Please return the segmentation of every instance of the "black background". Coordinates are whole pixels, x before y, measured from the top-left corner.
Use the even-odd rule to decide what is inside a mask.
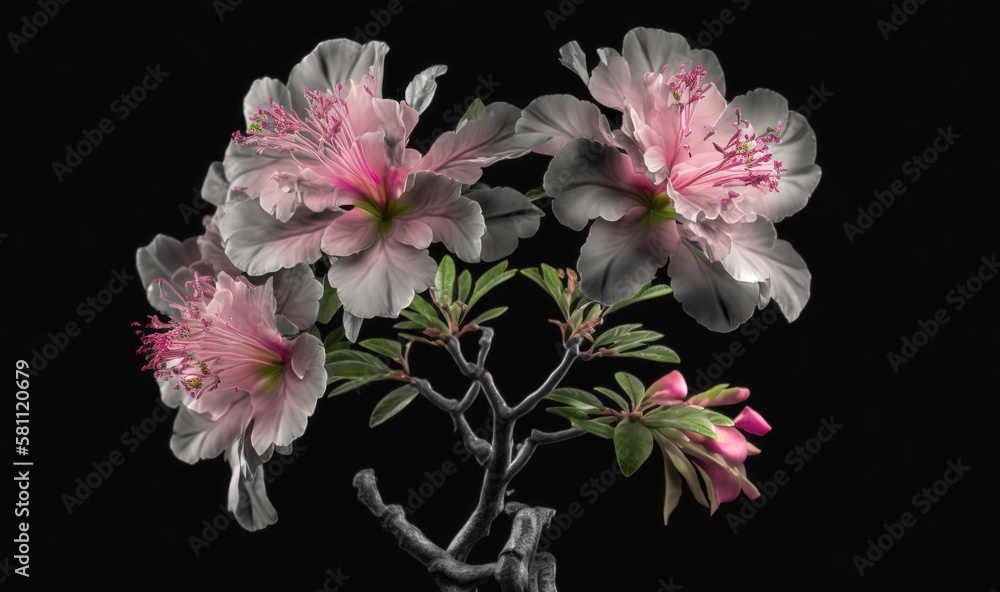
[[[524,8],[488,3],[424,3],[407,0],[383,27],[374,18],[390,4],[246,0],[220,16],[212,3],[139,2],[95,5],[77,0],[66,5],[15,52],[5,47],[4,121],[7,187],[0,224],[4,295],[4,364],[28,358],[72,321],[82,328],[31,382],[31,582],[38,590],[61,590],[89,582],[114,590],[316,590],[331,571],[350,576],[342,591],[432,590],[425,573],[356,501],[350,480],[360,468],[375,468],[386,501],[401,503],[448,460],[460,467],[412,518],[431,538],[445,544],[472,508],[481,476],[475,461],[462,462],[447,417],[422,401],[375,431],[367,427],[368,413],[385,387],[320,402],[296,457],[268,487],[281,521],[260,533],[245,533],[233,522],[196,557],[189,540],[220,514],[230,474],[222,459],[186,466],[171,455],[169,421],[133,448],[123,434],[153,415],[158,390],[142,371],[130,323],[151,312],[137,279],[94,316],[82,312],[119,269],[134,274],[135,251],[161,232],[181,239],[201,232],[194,192],[241,122],[242,97],[255,77],[280,79],[322,39],[357,36],[356,26],[389,43],[383,94],[400,99],[412,75],[436,63],[450,66],[413,139],[452,127],[445,112],[476,91],[481,76],[500,83],[488,99],[523,106],[540,94],[568,92],[589,99],[581,81],[557,62],[559,46],[579,39],[593,67],[599,46],[620,49],[623,36],[633,26],[657,27],[695,37],[717,53],[725,72],[728,98],[760,86],[780,91],[793,107],[807,105],[818,142],[823,179],[806,208],[777,227],[805,258],[813,274],[811,300],[798,322],[776,321],[753,341],[748,333],[712,334],[696,325],[670,297],[620,314],[666,333],[690,382],[736,340],[745,347],[723,379],[752,388],[751,404],[775,426],[746,467],[754,480],[767,481],[783,469],[790,477],[735,534],[727,514],[740,512],[741,500],[725,505],[712,518],[686,494],[669,527],[661,525],[662,473],[657,455],[629,480],[621,478],[596,500],[580,488],[612,467],[612,446],[594,437],[542,449],[514,483],[515,499],[565,512],[574,501],[585,509],[550,547],[559,561],[559,589],[655,591],[670,583],[682,590],[990,590],[999,585],[994,414],[998,279],[988,283],[958,311],[947,295],[996,253],[995,72],[984,56],[997,10],[960,14],[954,2],[906,3],[913,14],[885,39],[877,23],[895,11],[888,1],[808,10],[793,2],[630,3],[590,0],[577,4],[545,0]],[[526,280],[516,280],[489,297],[514,309],[499,322],[490,366],[503,390],[516,401],[556,365],[554,307]],[[513,266],[573,265],[585,236],[561,227],[551,214],[511,258]],[[599,360],[574,368],[567,386],[610,385],[614,371],[626,369],[651,382],[671,367]],[[485,180],[526,190],[539,185],[548,158],[531,156],[490,169]],[[905,511],[916,514],[916,524],[861,577],[853,561]],[[51,166],[107,116],[115,129],[60,183]],[[852,245],[843,228],[896,179],[907,189]],[[896,373],[886,358],[942,307],[951,319]],[[451,395],[461,392],[444,352],[427,349],[415,354],[415,367]],[[110,105],[156,65],[169,74],[123,121]],[[126,460],[69,515],[65,497],[115,450]],[[922,515],[912,499],[957,460],[972,468]],[[950,126],[961,137],[915,180],[900,168]],[[809,461],[791,465],[788,458],[830,418],[844,426]],[[35,2],[5,3],[4,32],[16,32],[39,8]],[[476,561],[491,560],[510,523],[501,516],[492,541],[477,548]],[[533,425],[557,429],[559,420],[540,412]],[[2,586],[23,587],[25,579],[5,572]],[[383,335],[389,324],[371,323],[362,335]],[[825,103],[808,102],[815,88],[831,92]],[[728,9],[730,23],[711,23]],[[0,558],[15,554],[9,541]]]

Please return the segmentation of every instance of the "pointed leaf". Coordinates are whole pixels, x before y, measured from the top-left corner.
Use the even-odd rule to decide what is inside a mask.
[[[615,357],[629,357],[659,362],[672,363],[679,363],[680,359],[676,352],[666,346],[658,345],[653,345],[641,350],[622,353],[617,353]]]
[[[405,385],[392,391],[379,401],[373,410],[372,414],[369,421],[369,426],[373,428],[383,423],[404,409],[419,393],[417,389],[411,385]]]
[[[330,391],[327,395],[327,397],[334,397],[360,388],[362,386],[374,382],[388,379],[388,374],[380,376],[368,376],[347,381]]]
[[[653,434],[639,422],[629,421],[621,421],[615,429],[614,440],[617,459],[624,476],[629,477],[642,465],[651,453],[653,445]]]
[[[549,197],[541,186],[530,190],[524,194],[526,198],[530,201],[535,201]]]
[[[663,515],[664,525],[667,525],[671,514],[678,505],[682,491],[682,479],[680,475],[673,465],[667,452],[661,448],[663,459],[665,475],[665,493]]]
[[[564,387],[553,390],[548,396],[549,399],[575,407],[586,412],[599,413],[603,411],[606,406],[601,400],[592,394],[586,391],[578,389]]]
[[[471,278],[471,273],[466,269],[458,276],[457,283],[458,290],[457,299],[462,302],[467,304],[467,299],[470,293],[472,281]]]
[[[402,359],[402,349],[401,345],[398,341],[379,338],[374,338],[359,342],[359,345],[371,351],[384,355],[393,360]]]
[[[460,129],[468,121],[477,120],[483,117],[487,108],[481,99],[476,98],[468,108],[459,121],[457,125],[456,129]]]
[[[641,324],[625,324],[610,328],[601,333],[596,339],[593,345],[595,349],[601,346],[608,345],[622,338],[630,332],[641,327]]]
[[[631,297],[618,302],[610,307],[606,314],[616,311],[638,302],[668,295],[673,292],[669,285],[652,285],[651,281],[645,284]]]
[[[629,398],[633,405],[632,409],[638,409],[641,405],[645,396],[645,388],[640,380],[633,375],[625,372],[619,372],[615,374],[615,378],[619,385]]]
[[[687,484],[689,490],[697,502],[705,507],[709,507],[709,502],[705,495],[701,484],[698,478],[698,474],[693,464],[674,442],[665,437],[661,434],[654,432],[654,437],[659,445],[665,457],[669,457],[670,461],[673,466],[683,478]]]
[[[406,321],[402,321],[393,325],[394,328],[399,329],[409,330],[416,329],[421,329],[426,327],[426,324],[408,320]]]
[[[497,318],[505,313],[508,309],[508,307],[496,307],[488,310],[479,315],[470,322],[470,324],[479,324]]]
[[[617,406],[619,410],[626,411],[630,410],[629,403],[619,394],[613,390],[602,387],[594,387],[594,390],[602,394],[612,400]]]
[[[453,260],[450,256],[446,255],[441,260],[438,269],[435,280],[436,300],[438,304],[444,307],[450,305],[454,298],[454,287],[456,275],[455,265]]]
[[[467,304],[470,308],[484,296],[488,292],[516,275],[517,269],[507,270],[508,263],[505,259],[486,272],[476,280],[470,299]]]

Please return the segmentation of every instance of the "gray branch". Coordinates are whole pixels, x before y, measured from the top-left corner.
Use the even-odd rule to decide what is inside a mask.
[[[510,537],[500,554],[497,564],[496,578],[503,592],[534,592],[538,590],[538,570],[533,568],[539,539],[543,531],[548,525],[555,514],[555,510],[544,508],[532,508],[519,503],[512,503],[507,506],[507,513],[515,518]]]
[[[491,407],[496,415],[506,417],[510,415],[510,408],[495,385],[489,373],[483,367],[491,345],[493,336],[493,330],[483,326],[480,341],[480,350],[477,358],[478,366],[468,361],[462,352],[459,340],[451,335],[445,336],[445,345],[456,364],[465,376],[481,383]]]
[[[386,506],[378,490],[374,471],[367,469],[359,472],[354,479],[354,485],[358,491],[358,498],[381,522],[384,529],[397,539],[401,548],[419,561],[427,568],[442,589],[458,592],[471,592],[478,586],[495,580],[496,564],[470,565],[453,557],[429,540],[420,529],[408,522],[402,507],[398,505]]]
[[[583,337],[578,335],[572,338],[567,342],[566,349],[561,362],[540,387],[529,395],[519,404],[511,410],[510,418],[515,420],[525,415],[531,411],[555,389],[563,379],[576,359],[582,357],[580,347]]]
[[[448,398],[437,392],[426,379],[411,378],[412,384],[418,391],[433,404],[448,413],[452,418],[454,429],[460,433],[464,445],[467,451],[474,456],[480,465],[484,465],[488,460],[492,452],[492,448],[488,442],[475,435],[464,414],[476,399],[481,388],[478,382],[472,384],[464,397],[459,401]]]
[[[506,471],[505,480],[508,483],[521,471],[530,459],[538,445],[556,443],[578,437],[586,433],[586,430],[574,427],[556,432],[544,432],[537,430],[532,430],[532,434],[518,446],[517,455]]]

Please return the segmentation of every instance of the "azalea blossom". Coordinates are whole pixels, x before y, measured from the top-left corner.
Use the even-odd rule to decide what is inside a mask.
[[[797,318],[808,299],[810,275],[803,260],[786,241],[777,240],[773,224],[803,208],[819,180],[815,135],[804,117],[788,108],[787,101],[774,91],[759,89],[726,102],[722,69],[712,51],[690,48],[681,35],[637,27],[626,35],[622,55],[610,48],[599,49],[600,63],[588,75],[585,56],[576,41],[561,48],[562,62],[580,76],[598,103],[621,113],[622,127],[614,130],[597,105],[566,95],[544,96],[527,105],[516,131],[531,136],[542,134],[551,139],[532,147],[538,153],[554,155],[544,179],[544,189],[554,198],[553,211],[560,222],[578,231],[594,220],[578,264],[583,292],[606,305],[629,297],[666,265],[676,297],[698,321],[712,330],[731,331],[774,298],[789,321]]]
[[[221,271],[217,280],[195,273],[183,294],[171,293],[170,306],[175,312],[167,322],[152,315],[145,331],[138,331],[143,344],[139,351],[147,357],[144,369],[152,371],[163,383],[166,403],[179,407],[170,446],[176,456],[188,463],[215,457],[225,451],[236,475],[245,482],[231,491],[230,506],[245,527],[255,530],[273,522],[262,481],[255,483],[260,465],[276,451],[287,452],[295,439],[304,433],[307,422],[326,387],[325,353],[321,341],[306,332],[290,339],[283,335],[276,324],[277,304],[272,277],[259,287],[243,277],[235,278]],[[319,294],[300,284],[298,290],[318,301]],[[158,282],[167,295],[175,290],[165,279]],[[297,295],[288,297],[289,302],[302,299]],[[296,306],[285,303],[289,312]]]
[[[233,189],[251,197],[231,207],[220,224],[226,254],[238,267],[255,276],[300,264],[316,262],[324,253],[333,259],[327,277],[344,305],[346,324],[377,316],[394,317],[420,292],[432,285],[437,266],[426,249],[438,241],[464,261],[477,263],[484,254],[496,258],[507,256],[521,239],[534,233],[540,211],[518,192],[475,192],[462,196],[462,185],[477,182],[484,167],[501,159],[521,156],[529,150],[515,139],[514,126],[521,111],[505,103],[490,104],[480,118],[463,121],[457,131],[443,133],[425,154],[406,147],[419,116],[434,95],[437,77],[447,71],[443,65],[424,70],[406,89],[404,102],[382,97],[381,86],[386,45],[375,41],[362,45],[344,38],[322,43],[291,71],[287,86],[269,77],[254,82],[243,104],[248,130],[236,133],[224,161],[224,174]],[[497,213],[490,223],[483,213],[486,207]]]
[[[681,429],[673,430],[674,436],[666,436],[667,444],[663,450],[671,461],[675,471],[687,481],[689,488],[701,504],[709,506],[713,514],[719,504],[734,500],[742,492],[753,500],[761,494],[747,476],[744,463],[748,455],[760,454],[760,450],[746,440],[743,432],[760,436],[770,431],[771,427],[752,407],[745,406],[732,421],[732,426],[714,425],[716,439],[694,431]],[[731,405],[745,401],[751,395],[748,388],[727,388],[723,385],[688,398],[687,384],[680,371],[672,371],[649,387],[645,393],[651,400],[661,406],[682,405],[701,408]],[[702,494],[695,471],[701,472],[709,493],[708,498]]]

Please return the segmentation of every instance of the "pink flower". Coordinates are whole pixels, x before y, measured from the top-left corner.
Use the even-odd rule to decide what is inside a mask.
[[[537,98],[523,112],[516,131],[527,135],[542,134],[550,138],[532,150],[553,156],[543,185],[554,200],[553,211],[561,223],[579,231],[595,219],[580,257],[581,289],[591,298],[609,304],[630,296],[667,264],[675,295],[687,312],[712,330],[731,331],[774,298],[789,321],[797,318],[808,299],[810,277],[804,262],[786,242],[776,240],[773,224],[803,208],[820,178],[820,169],[815,164],[815,136],[803,116],[789,110],[784,97],[761,88],[726,103],[722,70],[713,52],[690,48],[682,36],[659,30],[639,28],[627,33],[622,54],[608,48],[599,50],[601,61],[588,76],[582,49],[574,42],[562,47],[562,62],[577,73],[599,103],[622,114],[621,128],[614,130],[596,105],[563,94]]]
[[[386,46],[376,41],[363,45],[344,39],[323,42],[292,71],[287,86],[268,77],[255,82],[245,100],[247,134],[237,133],[224,161],[226,179],[253,199],[233,206],[220,224],[228,255],[237,266],[255,276],[319,259],[323,253],[335,258],[327,276],[351,318],[394,317],[420,292],[432,285],[437,266],[426,250],[432,242],[440,242],[466,262],[479,262],[486,241],[490,256],[507,256],[519,238],[531,235],[538,224],[510,224],[511,219],[536,219],[541,213],[517,192],[461,195],[461,184],[477,182],[484,167],[500,159],[521,156],[529,150],[514,140],[514,126],[520,111],[504,103],[490,104],[481,118],[465,122],[456,132],[443,133],[425,155],[406,147],[419,115],[434,95],[436,77],[447,71],[443,65],[427,69],[407,87],[404,102],[381,97],[381,78]],[[491,233],[484,215],[485,207],[499,213]]]
[[[692,430],[680,429],[662,432],[666,438],[683,456],[674,453],[670,458],[676,470],[688,480],[689,486],[698,498],[714,512],[718,504],[734,500],[742,490],[750,499],[756,499],[761,494],[747,476],[744,463],[748,455],[759,454],[759,450],[747,441],[742,432],[760,436],[770,431],[771,426],[755,411],[747,405],[732,422],[732,427],[724,425],[713,425],[716,438]],[[722,385],[683,400],[687,393],[686,383],[678,371],[673,371],[652,385],[647,392],[658,405],[670,405],[683,404],[697,409],[736,404],[746,400],[751,392],[745,388],[727,388]],[[707,498],[701,494],[700,487],[692,469],[691,462],[701,471],[709,493]]]
[[[143,344],[139,351],[147,356],[145,368],[186,397],[174,399],[180,405],[170,446],[177,457],[189,463],[217,456],[225,450],[232,464],[238,460],[245,484],[236,488],[230,504],[252,493],[255,504],[243,507],[241,522],[251,530],[268,524],[263,482],[251,487],[260,466],[276,450],[288,450],[294,440],[304,433],[306,424],[326,386],[323,343],[307,332],[290,339],[282,335],[275,322],[277,305],[270,277],[261,287],[221,271],[217,280],[196,274],[188,284],[183,304],[170,303],[176,312],[168,322],[152,316],[145,332],[138,331]]]

